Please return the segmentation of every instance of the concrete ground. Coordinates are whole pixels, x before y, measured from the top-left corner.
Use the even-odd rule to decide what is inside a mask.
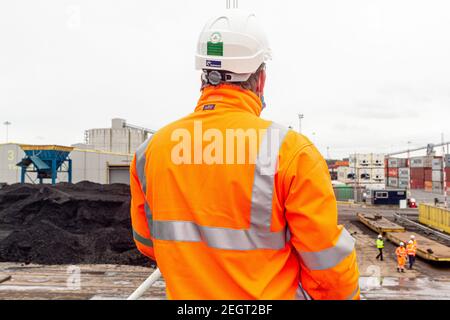
[[[50,266],[26,265],[14,263],[0,263],[0,299],[124,299],[132,293],[150,274],[153,270],[141,267],[110,265]],[[375,241],[377,234],[359,222],[356,216],[356,212],[377,212],[390,219],[396,210],[392,209],[381,209],[340,206],[339,211],[339,220],[357,240],[356,247],[360,272],[361,298],[371,300],[411,299],[415,300],[434,299],[450,300],[450,269],[448,265],[433,265],[423,260],[418,259],[414,269],[401,274],[396,271],[395,245],[386,240],[385,258],[383,262],[376,260],[377,250],[375,246]],[[165,283],[161,280],[156,283],[153,288],[146,293],[143,299],[165,299]],[[10,275],[11,279],[1,283],[3,275]]]
[[[434,203],[434,198],[438,198],[440,202],[444,202],[444,195],[430,192],[422,190],[411,190],[411,196],[419,202],[417,203]]]

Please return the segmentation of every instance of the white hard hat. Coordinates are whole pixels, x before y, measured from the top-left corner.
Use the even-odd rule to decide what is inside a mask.
[[[379,235],[378,237],[379,239],[383,238],[382,235]]]
[[[404,246],[405,245],[404,242],[400,242],[400,246]]]
[[[411,235],[411,239],[415,239],[415,236],[413,235]]]
[[[201,32],[198,42],[196,57],[196,70],[220,70],[232,73],[227,80],[229,82],[240,82],[247,81],[251,75],[257,71],[263,63],[271,59],[271,50],[264,32],[258,23],[255,14],[243,14],[242,12],[234,10],[229,10],[223,15],[217,16],[209,21]]]
[[[411,239],[409,242],[409,244],[413,244],[414,243]]]

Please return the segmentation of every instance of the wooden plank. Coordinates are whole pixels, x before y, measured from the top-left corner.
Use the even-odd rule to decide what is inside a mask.
[[[367,214],[357,213],[358,218],[360,221],[371,229],[378,233],[397,232],[405,232],[405,228],[387,219],[376,214],[372,214],[366,213]]]
[[[131,266],[107,265],[78,265],[80,278],[79,287],[72,286],[73,282],[68,282],[69,278],[72,274],[66,265],[58,266],[26,265],[11,263],[0,263],[0,274],[7,274],[12,276],[11,280],[0,285],[0,300],[3,299],[124,299],[130,295],[148,276],[154,270],[150,268]],[[162,279],[156,283],[143,297],[145,299],[166,299],[165,284]]]
[[[427,260],[441,262],[450,262],[450,247],[444,245],[432,240],[425,237],[419,234],[412,232],[404,233],[406,232],[394,232],[387,234],[387,238],[392,242],[398,245],[403,241],[406,245],[410,239],[410,235],[414,235],[418,244],[417,252],[417,256]],[[431,249],[431,252],[427,251]]]

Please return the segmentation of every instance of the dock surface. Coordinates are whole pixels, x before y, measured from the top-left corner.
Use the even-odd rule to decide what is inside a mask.
[[[0,263],[0,278],[4,277],[5,281],[0,284],[0,300],[8,299],[19,300],[27,299],[40,300],[54,299],[73,300],[119,300],[126,299],[154,270],[149,268],[120,265],[84,265],[70,266],[66,265],[60,266],[28,265],[13,263]],[[166,299],[164,280],[159,280],[142,298],[148,300],[157,300]]]

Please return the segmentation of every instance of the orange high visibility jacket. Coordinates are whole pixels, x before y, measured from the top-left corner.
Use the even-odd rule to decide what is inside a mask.
[[[408,255],[412,255],[415,256],[416,254],[416,248],[413,242],[412,244],[408,244],[406,248],[407,253]]]
[[[407,255],[407,250],[403,247],[399,247],[397,248],[395,253],[396,253],[397,258],[405,258]]]
[[[205,89],[194,113],[160,130],[138,149],[131,166],[131,213],[134,239],[140,251],[156,261],[166,281],[168,299],[210,300],[253,299],[359,299],[358,271],[353,239],[343,226],[337,225],[337,206],[326,163],[318,151],[308,139],[275,123],[261,119],[262,104],[259,98],[251,92],[227,85]]]

